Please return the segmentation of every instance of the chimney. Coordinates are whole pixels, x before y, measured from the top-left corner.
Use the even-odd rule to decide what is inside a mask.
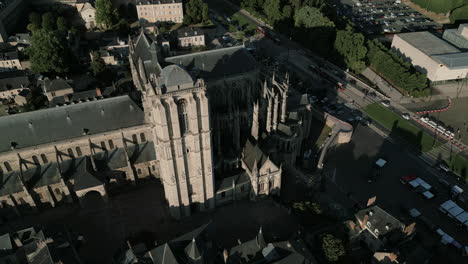
[[[100,88],[96,88],[96,96],[99,96],[97,97],[102,96],[102,93]]]
[[[403,232],[408,236],[412,234],[413,232],[414,234],[415,228],[416,223],[414,222],[412,223],[405,228]]]
[[[19,248],[23,246],[23,245],[20,239],[16,233],[12,235],[15,246]]]
[[[228,252],[225,248],[223,251],[223,255],[224,263],[227,263],[228,256]]]
[[[373,196],[375,197],[370,197],[372,198],[368,199],[367,206],[368,207],[375,203],[376,199],[376,196]]]
[[[368,217],[370,217],[366,214],[362,220],[361,225],[360,224],[361,229],[365,229],[366,225],[368,221]]]

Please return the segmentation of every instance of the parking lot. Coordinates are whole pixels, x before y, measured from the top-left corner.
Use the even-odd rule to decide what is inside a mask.
[[[330,152],[324,168],[328,179],[346,194],[349,199],[363,206],[371,196],[377,196],[377,203],[394,215],[398,218],[413,221],[407,210],[409,208],[415,208],[421,212],[423,217],[416,218],[417,224],[429,229],[429,233],[435,240],[440,240],[434,231],[439,228],[454,238],[462,245],[468,244],[468,231],[459,226],[456,221],[441,213],[438,209],[439,205],[450,198],[450,187],[444,185],[437,179],[447,177],[442,173],[424,163],[417,157],[405,151],[404,146],[395,145],[376,133],[368,127],[357,125],[351,142],[338,147]],[[429,200],[425,199],[423,195],[408,185],[404,185],[400,182],[401,176],[414,175],[423,179],[432,186],[435,197]],[[375,180],[369,183],[369,178],[374,172],[374,164],[380,158],[384,158],[387,162]]]
[[[337,0],[337,13],[351,19],[362,32],[368,35],[381,34],[385,34],[431,30],[440,28],[439,24],[399,1],[395,0]]]

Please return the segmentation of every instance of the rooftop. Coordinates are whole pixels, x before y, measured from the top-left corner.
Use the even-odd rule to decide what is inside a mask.
[[[158,4],[165,4],[176,3],[180,3],[183,1],[181,0],[137,0],[137,5],[141,5]]]
[[[17,144],[16,148],[24,148],[83,136],[85,128],[89,134],[95,134],[144,124],[144,115],[142,110],[127,96],[120,96],[101,100],[75,104],[59,107],[40,110],[9,116],[0,117],[0,131],[2,131],[2,137],[0,137],[0,152],[5,152],[11,150],[11,143],[14,142]]]
[[[189,37],[204,35],[204,33],[202,29],[201,28],[197,28],[183,27],[185,28],[178,29],[177,32],[177,36],[178,38]]]
[[[468,66],[468,52],[460,52],[462,53],[442,54],[438,55],[434,55],[431,57],[440,63],[443,64],[449,68],[467,68]],[[464,78],[466,76],[460,76],[460,78]]]
[[[394,230],[398,230],[402,231],[404,227],[404,224],[381,208],[379,206],[375,205],[357,212],[355,216],[359,221],[363,221],[366,217],[367,219],[364,224],[369,231],[375,236],[383,236],[387,234]]]
[[[420,50],[429,56],[434,55],[452,53],[459,53],[460,50],[438,37],[426,31],[421,32],[415,32],[398,34],[397,36],[409,43],[411,45]]]
[[[166,58],[165,61],[169,63],[182,65],[193,74],[195,78],[201,77],[206,80],[213,79],[218,79],[227,76],[246,73],[254,70],[257,68],[256,61],[244,47],[245,46],[241,45],[237,46],[206,51],[171,57]]]

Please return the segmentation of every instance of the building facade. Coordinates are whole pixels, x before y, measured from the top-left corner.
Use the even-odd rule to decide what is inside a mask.
[[[468,53],[459,49],[445,40],[440,38],[429,32],[414,32],[408,33],[396,34],[393,39],[391,47],[396,52],[402,56],[407,60],[420,72],[426,75],[429,80],[433,82],[442,82],[454,80],[465,79],[468,77]],[[458,36],[463,37],[463,35]]]
[[[18,54],[17,52],[6,52],[0,54],[0,72],[19,70],[23,69],[19,59]]]
[[[205,46],[205,37],[202,29],[185,28],[183,29],[178,29],[177,34],[178,46],[184,48],[198,46]]]
[[[76,9],[77,7],[78,12],[83,20],[86,28],[89,29],[94,28],[96,25],[96,11],[94,7],[89,3],[87,2],[88,3],[80,4],[76,4]]]
[[[151,23],[160,22],[164,22],[183,23],[183,5],[181,0],[138,0],[137,3],[137,12],[139,20]]]

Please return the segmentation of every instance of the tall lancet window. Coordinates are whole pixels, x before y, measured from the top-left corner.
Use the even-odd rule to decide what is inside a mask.
[[[179,101],[178,106],[179,119],[180,131],[181,135],[183,135],[187,132],[189,131],[189,123],[187,109],[187,104],[186,100],[183,99]]]

